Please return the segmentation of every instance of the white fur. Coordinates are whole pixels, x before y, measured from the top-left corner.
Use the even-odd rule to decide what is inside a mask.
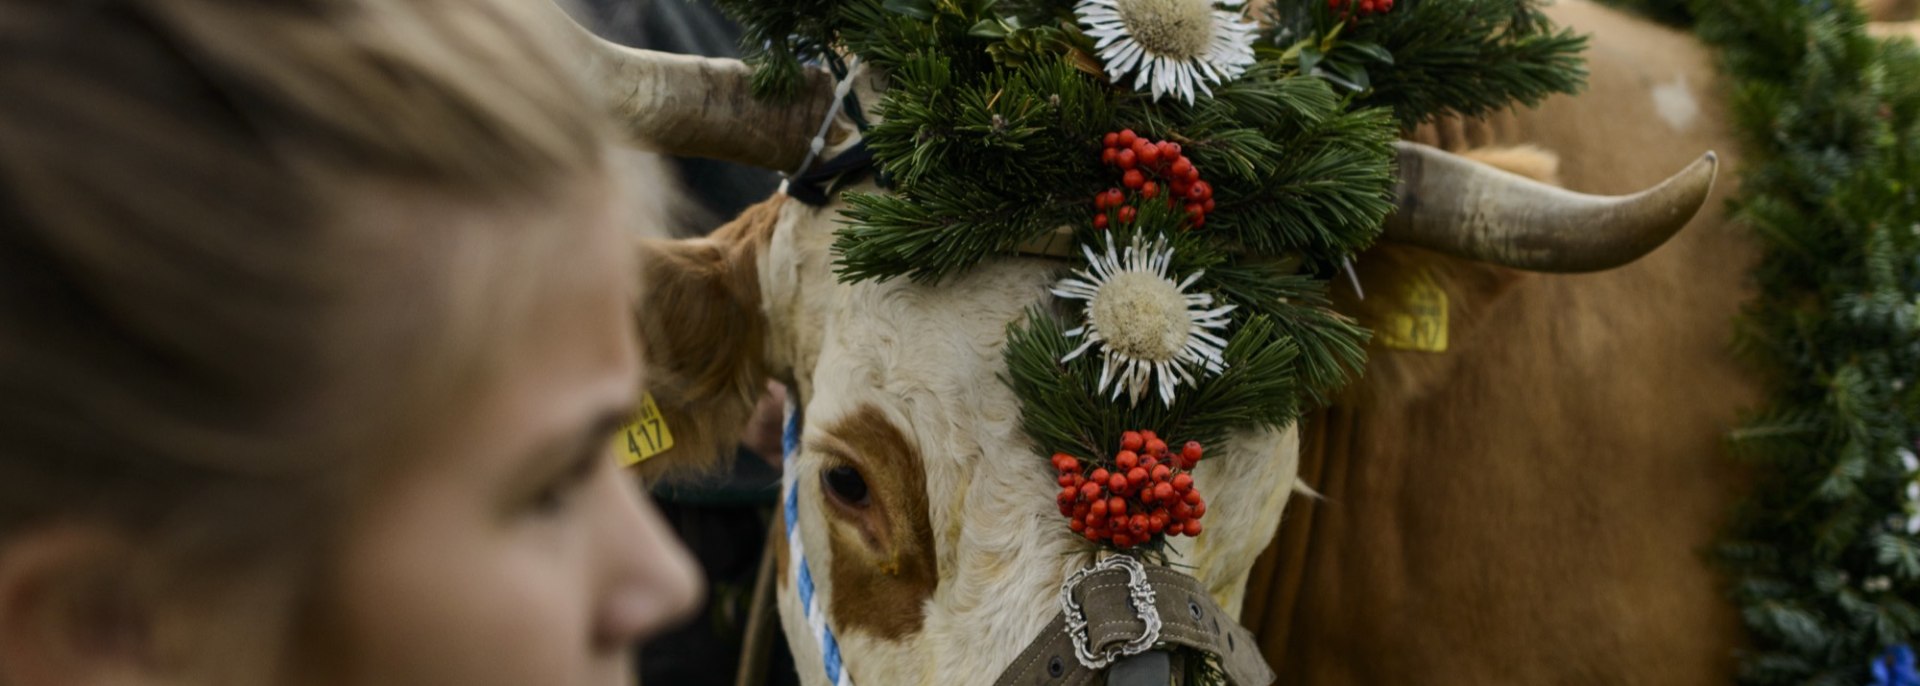
[[[1650,92],[1655,108],[1660,117],[1676,132],[1685,132],[1691,129],[1699,118],[1701,111],[1698,101],[1691,89],[1684,74],[1680,74],[1671,82],[1654,86]]]
[[[856,685],[990,684],[1057,611],[1057,586],[1067,574],[1088,562],[1085,545],[1067,527],[1054,505],[1055,484],[1046,459],[1026,439],[1019,426],[1019,403],[1002,379],[1008,323],[1023,319],[1028,308],[1043,302],[1064,264],[1036,259],[997,258],[930,288],[903,279],[847,285],[832,276],[830,247],[840,207],[812,208],[789,202],[759,268],[771,333],[767,351],[776,369],[793,375],[809,419],[808,433],[865,403],[879,407],[915,442],[924,460],[939,582],[925,609],[924,629],[913,636],[875,636],[834,626]],[[1225,445],[1211,446],[1195,477],[1208,498],[1207,531],[1197,539],[1176,539],[1181,558],[1229,612],[1238,612],[1248,571],[1273,534],[1286,501],[1295,488],[1299,437],[1291,432],[1244,432]],[[818,484],[819,456],[803,450],[788,478],[801,480],[800,528],[823,609],[838,590],[832,578],[828,526],[845,526],[824,516]],[[825,684],[817,648],[800,615],[795,588],[783,586],[778,608],[804,682]]]

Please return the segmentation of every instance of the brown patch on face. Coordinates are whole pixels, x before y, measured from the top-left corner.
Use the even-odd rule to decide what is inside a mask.
[[[858,628],[873,636],[895,639],[920,632],[924,619],[924,604],[938,584],[922,457],[903,432],[876,407],[864,404],[828,427],[817,447],[829,457],[819,480],[833,554],[829,572],[833,590],[829,610],[835,627]],[[848,502],[829,487],[824,475],[836,466],[856,469],[866,484],[867,497],[861,502]]]
[[[763,354],[767,325],[761,311],[758,261],[774,231],[785,196],[777,196],[743,211],[742,215],[707,238],[679,240],[640,240],[641,293],[636,312],[644,366],[644,388],[653,395],[675,440],[673,448],[639,465],[644,476],[704,471],[733,453],[768,375]]]

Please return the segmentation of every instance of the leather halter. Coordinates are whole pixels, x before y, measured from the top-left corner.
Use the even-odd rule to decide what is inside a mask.
[[[1107,670],[1103,659],[1174,647],[1183,647],[1215,655],[1233,686],[1267,686],[1276,677],[1264,660],[1252,634],[1219,608],[1202,584],[1191,576],[1160,566],[1141,565],[1128,556],[1105,559],[1072,578],[1063,588],[1063,608],[995,682],[995,686],[1087,686]],[[1150,598],[1144,609],[1136,612],[1136,599]],[[1080,654],[1082,648],[1094,657],[1092,666]],[[1157,622],[1158,637],[1152,637]]]

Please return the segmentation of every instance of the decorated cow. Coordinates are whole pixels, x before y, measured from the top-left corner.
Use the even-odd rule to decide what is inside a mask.
[[[1085,683],[1112,668],[1155,682],[1263,684],[1273,678],[1253,637],[1237,624],[1250,571],[1298,489],[1298,415],[1333,396],[1361,364],[1366,331],[1328,307],[1326,282],[1354,271],[1348,257],[1378,240],[1508,269],[1576,273],[1614,268],[1656,248],[1687,223],[1711,191],[1717,159],[1707,152],[1670,178],[1620,197],[1577,194],[1509,173],[1543,159],[1527,150],[1461,155],[1395,140],[1404,126],[1445,113],[1478,114],[1578,86],[1580,39],[1553,27],[1526,2],[1333,2],[1280,9],[1259,29],[1245,10],[1200,0],[1085,0],[1081,3],[826,2],[817,7],[745,7],[756,65],[635,51],[580,37],[609,101],[636,140],[656,149],[789,170],[789,187],[708,239],[643,243],[641,326],[651,397],[674,442],[645,451],[647,472],[697,469],[736,435],[765,379],[783,380],[794,392],[778,561],[782,623],[808,683]],[[831,71],[801,67],[795,55],[820,59]]]
[[[1700,218],[1665,247],[1618,271],[1547,279],[1385,244],[1357,257],[1364,300],[1349,289],[1336,293],[1337,306],[1376,329],[1366,374],[1329,408],[1304,420],[1301,477],[1320,497],[1296,503],[1255,573],[1243,616],[1286,683],[1373,684],[1414,676],[1424,684],[1912,683],[1916,601],[1913,378],[1917,335],[1896,316],[1916,308],[1914,167],[1913,50],[1860,39],[1855,18],[1819,3],[1733,2],[1701,19],[1724,52],[1693,35],[1590,2],[1565,0],[1545,10],[1555,22],[1590,36],[1588,90],[1518,111],[1424,126],[1411,137],[1451,150],[1527,143],[1557,154],[1559,164],[1534,169],[1586,192],[1622,192],[1659,178],[1701,146],[1721,151],[1729,170],[1758,170],[1759,186],[1720,183]],[[1893,292],[1882,324],[1865,295]],[[1904,267],[1869,276],[1876,250]],[[1907,27],[1875,25],[1869,33],[1898,36]],[[1818,361],[1798,370],[1777,360]]]

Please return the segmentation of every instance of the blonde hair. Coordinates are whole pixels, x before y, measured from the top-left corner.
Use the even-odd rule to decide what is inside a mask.
[[[366,237],[342,225],[369,188],[403,188],[458,202],[529,206],[559,198],[565,185],[603,172],[606,125],[600,119],[533,0],[0,0],[0,383],[0,541],[27,527],[68,519],[101,523],[165,550],[178,577],[219,568],[223,584],[242,568],[278,576],[315,567],[344,499],[340,464],[364,437],[322,410],[374,340],[411,337],[400,323],[368,320],[353,296],[366,276]],[[406,241],[408,226],[382,225],[386,240]]]

